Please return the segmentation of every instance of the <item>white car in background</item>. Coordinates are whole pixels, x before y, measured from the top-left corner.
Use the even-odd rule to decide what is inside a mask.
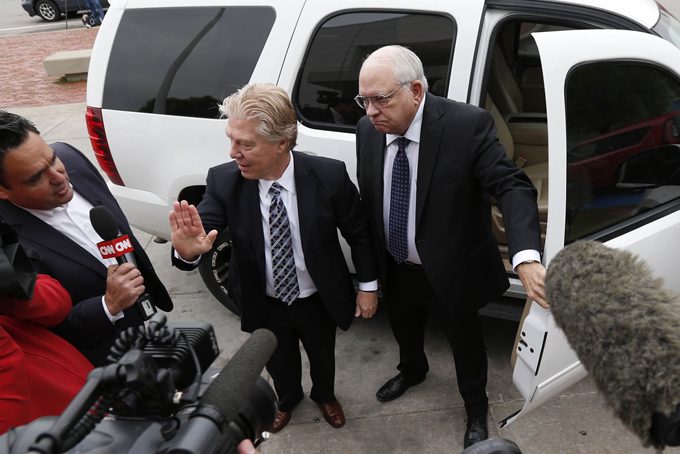
[[[175,200],[201,201],[208,169],[228,160],[229,143],[216,104],[249,81],[272,82],[288,90],[300,120],[297,151],[344,160],[352,177],[356,169],[354,126],[363,113],[355,103],[360,66],[366,54],[389,43],[407,46],[422,58],[432,93],[488,108],[496,119],[499,139],[536,185],[544,237],[543,262],[545,266],[564,245],[583,238],[639,253],[672,290],[680,293],[680,281],[671,274],[680,268],[680,197],[678,175],[680,160],[680,23],[652,0],[470,0],[453,2],[449,0],[343,0],[113,0],[93,48],[87,91],[88,125],[94,150],[110,181],[109,185],[132,225],[167,241],[171,235],[167,214]],[[586,373],[550,314],[535,303],[526,306],[514,379],[526,400],[524,413],[584,377]],[[238,314],[240,309],[228,297],[229,231],[222,232],[209,260],[203,260],[200,273],[219,302]],[[483,314],[520,320],[526,293],[508,264],[511,287],[504,299],[485,307]],[[502,252],[508,253],[500,211],[493,207],[490,217]]]

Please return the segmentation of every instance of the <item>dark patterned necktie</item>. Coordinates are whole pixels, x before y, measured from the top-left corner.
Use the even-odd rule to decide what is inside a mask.
[[[272,263],[275,293],[277,298],[289,305],[299,296],[300,292],[296,272],[295,262],[293,253],[291,231],[287,211],[280,196],[282,188],[278,182],[274,182],[269,191],[272,195],[269,213],[271,243]]]
[[[404,136],[397,139],[398,150],[394,160],[392,173],[390,203],[389,222],[389,249],[397,263],[401,263],[408,258],[408,239],[407,235],[410,192],[410,173],[408,160],[405,151],[409,141]]]

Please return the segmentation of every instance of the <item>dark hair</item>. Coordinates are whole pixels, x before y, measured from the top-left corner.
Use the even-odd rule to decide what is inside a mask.
[[[37,128],[30,120],[15,114],[6,111],[0,110],[0,184],[5,184],[3,176],[5,172],[4,165],[4,159],[9,152],[18,148],[27,140],[30,132],[40,135]]]

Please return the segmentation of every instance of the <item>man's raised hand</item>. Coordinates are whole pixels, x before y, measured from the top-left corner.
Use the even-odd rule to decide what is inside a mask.
[[[173,211],[169,211],[169,217],[172,233],[171,241],[173,246],[179,255],[185,260],[190,262],[195,260],[202,254],[210,251],[218,233],[216,229],[206,234],[196,207],[189,204],[187,201],[173,202]]]

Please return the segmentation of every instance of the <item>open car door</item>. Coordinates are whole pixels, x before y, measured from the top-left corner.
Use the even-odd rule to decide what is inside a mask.
[[[548,221],[543,263],[548,268],[552,258],[566,245],[578,240],[597,240],[611,247],[629,250],[645,259],[657,277],[663,278],[667,288],[680,293],[680,281],[677,274],[680,267],[680,50],[661,38],[640,32],[611,30],[576,30],[534,34],[541,58],[546,94],[549,141],[549,182]],[[534,304],[521,326],[513,381],[525,399],[523,409],[506,419],[508,423],[525,414],[585,377],[587,373],[548,310]]]

